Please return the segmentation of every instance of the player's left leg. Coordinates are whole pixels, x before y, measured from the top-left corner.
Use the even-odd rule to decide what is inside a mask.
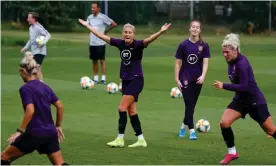
[[[105,52],[105,47],[106,49],[105,45],[103,46],[99,46],[98,51],[99,56],[100,58],[101,68],[101,72],[102,76],[101,81],[102,84],[106,84],[106,67]]]
[[[24,154],[24,153],[20,151],[17,147],[10,145],[1,153],[1,165],[10,165],[12,161],[13,161],[25,155]]]
[[[190,135],[189,139],[192,140],[197,140],[197,137],[194,128],[194,115],[195,107],[199,97],[202,87],[202,86],[203,85],[199,84],[192,83],[186,87],[183,87],[182,90],[183,97],[185,104],[185,116],[179,134],[180,137],[184,137],[185,135],[185,130],[184,126],[187,125],[189,129],[190,133]]]
[[[35,53],[34,58],[37,64],[38,68],[37,75],[37,79],[43,82],[43,76],[41,66],[43,62],[45,55],[40,54],[36,54]]]
[[[113,141],[107,143],[108,146],[115,147],[123,147],[124,145],[124,135],[127,122],[127,110],[129,107],[134,101],[134,97],[130,95],[123,95],[123,96],[120,103],[118,111],[119,111],[118,129],[118,134],[117,138]]]
[[[275,138],[276,140],[276,127],[273,122],[273,120],[268,109],[267,105],[265,104],[260,104],[262,105],[257,105],[253,106],[249,114],[251,118],[255,120],[255,121],[259,123],[263,130],[269,135]]]
[[[275,140],[276,138],[276,128],[273,122],[273,120],[271,116],[270,115],[262,125],[261,123],[261,126],[266,133],[270,136],[272,136]]]
[[[137,109],[136,102],[134,102],[129,106],[128,111],[129,115],[131,124],[133,128],[134,132],[135,130],[135,134],[138,138],[138,141],[137,142],[133,144],[128,146],[129,147],[147,147],[147,144],[144,138],[144,136],[142,130],[141,124],[137,113]],[[135,97],[135,101],[139,100],[137,98],[139,97]]]
[[[61,152],[61,150],[58,151],[50,154],[48,154],[49,161],[50,160],[53,165],[67,165],[69,164],[65,163],[63,156]]]
[[[102,84],[106,84],[106,63],[105,59],[101,59],[103,60],[100,60],[101,66],[101,74],[102,72],[101,82]]]

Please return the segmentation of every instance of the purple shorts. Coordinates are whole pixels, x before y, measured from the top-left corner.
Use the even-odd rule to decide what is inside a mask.
[[[122,80],[122,95],[130,95],[134,97],[136,103],[138,100],[139,95],[142,91],[144,86],[144,78],[142,77],[138,77],[132,80]]]
[[[251,105],[243,103],[242,102],[235,99],[228,105],[227,109],[232,109],[242,114],[242,116],[243,120],[248,113],[252,119],[253,119],[260,124],[263,124],[270,115],[268,108],[266,104],[261,104]]]
[[[40,153],[38,154],[51,154],[56,152],[60,150],[60,148],[58,140],[58,135],[56,134],[54,134],[50,136],[44,137],[40,137],[34,136],[28,133],[24,132],[18,137],[16,139],[11,145],[16,147],[22,152],[25,154],[31,153],[36,150]]]

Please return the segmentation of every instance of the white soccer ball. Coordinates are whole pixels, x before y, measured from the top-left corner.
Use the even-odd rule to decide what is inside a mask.
[[[117,84],[113,82],[112,82],[108,84],[106,88],[106,90],[109,94],[113,94],[117,93],[119,89]]]
[[[36,43],[41,45],[43,42],[45,38],[45,36],[38,36],[36,39]]]
[[[94,81],[89,78],[90,77],[84,76],[82,78],[81,76],[80,82],[81,88],[84,89],[90,89],[94,88]]]
[[[197,131],[202,132],[209,132],[211,127],[209,121],[204,119],[202,119],[198,120],[198,122],[196,123],[196,127]]]
[[[175,98],[181,98],[182,96],[182,94],[178,87],[175,87],[171,89],[170,93],[170,97]]]

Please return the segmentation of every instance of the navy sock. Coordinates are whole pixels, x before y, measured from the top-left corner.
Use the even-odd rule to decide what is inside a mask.
[[[10,165],[11,163],[10,162],[5,160],[1,160],[1,165]]]
[[[273,138],[276,139],[276,129],[273,135]]]
[[[134,135],[138,136],[142,134],[141,124],[137,113],[136,115],[130,116],[132,126],[136,134]]]
[[[125,112],[120,112],[119,110],[119,125],[118,126],[119,134],[124,134],[125,132],[125,130],[127,122],[127,113]]]
[[[221,128],[221,132],[225,142],[228,148],[234,147],[235,146],[234,141],[234,135],[232,130],[231,127],[227,127],[229,128]]]

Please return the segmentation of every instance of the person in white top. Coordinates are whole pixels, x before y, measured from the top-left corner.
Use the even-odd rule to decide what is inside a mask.
[[[49,40],[51,37],[50,33],[38,22],[39,14],[35,12],[29,12],[27,20],[30,25],[29,30],[29,39],[25,46],[21,49],[22,54],[23,53],[29,49],[31,49],[31,51],[38,66],[37,78],[41,81],[43,81],[43,76],[41,70],[41,66],[44,58],[47,54],[47,50],[46,45]],[[41,44],[37,43],[36,40],[39,36],[44,36],[45,38]]]
[[[95,83],[99,83],[98,68],[98,62],[100,59],[101,67],[101,75],[102,73],[101,83],[106,84],[106,71],[105,52],[105,48],[106,42],[102,40],[97,37],[92,33],[90,33],[90,37],[89,50],[90,54],[89,58],[92,60],[94,79]],[[104,14],[103,15],[100,11],[100,6],[98,2],[96,2],[91,5],[92,14],[88,16],[87,20],[88,24],[94,28],[98,31],[104,34],[105,34],[112,29],[118,25],[114,22],[114,21]]]

